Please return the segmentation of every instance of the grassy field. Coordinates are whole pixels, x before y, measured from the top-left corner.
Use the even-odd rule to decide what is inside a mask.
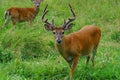
[[[118,0],[46,0],[41,4],[40,11],[38,15],[34,21],[32,27],[29,26],[29,23],[25,22],[26,23],[19,23],[15,26],[13,26],[11,22],[5,27],[1,29],[2,26],[4,22],[4,11],[9,8],[13,6],[20,7],[29,7],[33,6],[33,3],[29,0],[1,0],[0,3],[0,80],[69,80],[69,72],[70,70],[68,65],[64,59],[63,59],[55,48],[54,45],[53,35],[52,33],[45,30],[42,22],[41,19],[42,12],[47,3],[48,5],[49,13],[45,16],[51,21],[54,17],[56,26],[60,26],[63,22],[65,18],[66,19],[71,16],[70,10],[69,9],[68,4],[69,2],[72,6],[75,12],[77,17],[74,23],[76,23],[75,24],[71,31],[66,32],[66,35],[72,32],[74,32],[82,28],[83,26],[88,25],[96,25],[100,27],[102,31],[102,35],[97,54],[95,58],[95,65],[96,66],[92,67],[91,60],[88,66],[86,68],[85,61],[85,57],[81,57],[77,66],[75,70],[74,76],[74,80],[120,80],[120,1]]]

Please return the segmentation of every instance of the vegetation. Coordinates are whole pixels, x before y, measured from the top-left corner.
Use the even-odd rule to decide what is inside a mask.
[[[29,0],[1,0],[0,3],[0,80],[62,80],[69,80],[69,67],[68,65],[55,48],[54,46],[54,42],[53,35],[51,32],[47,31],[44,29],[44,25],[41,20],[41,17],[44,7],[48,4],[49,13],[45,16],[51,21],[54,17],[56,26],[60,26],[63,22],[65,18],[66,19],[71,16],[70,9],[69,11],[68,3],[72,3],[71,4],[76,14],[77,18],[75,22],[74,21],[75,24],[71,31],[66,32],[66,34],[77,31],[86,25],[96,25],[100,27],[102,31],[102,35],[97,54],[95,58],[95,65],[96,66],[92,67],[91,60],[88,66],[86,68],[85,61],[85,57],[81,57],[75,71],[74,78],[74,80],[120,80],[120,26],[120,1],[118,0],[46,0],[41,4],[40,11],[38,15],[34,21],[32,27],[29,26],[29,23],[25,22],[26,23],[19,23],[15,26],[13,26],[11,22],[5,27],[2,27],[4,23],[4,14],[5,10],[13,6],[20,7],[29,7],[33,6],[33,3]]]

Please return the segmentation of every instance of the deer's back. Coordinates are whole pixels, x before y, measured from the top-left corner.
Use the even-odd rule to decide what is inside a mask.
[[[70,51],[71,49],[71,52],[76,52],[76,53],[80,52],[84,54],[86,54],[91,51],[92,48],[96,48],[99,42],[101,34],[101,31],[98,27],[94,26],[86,26],[84,27],[78,31],[70,34],[65,37],[66,39],[66,45],[71,45],[67,47]]]
[[[21,8],[13,7],[7,10],[10,12],[11,18],[16,18],[20,21],[22,21],[31,20],[35,18],[36,14],[35,15],[36,11],[34,7],[32,8]]]

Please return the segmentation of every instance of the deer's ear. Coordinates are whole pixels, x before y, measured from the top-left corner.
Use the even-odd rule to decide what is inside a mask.
[[[69,24],[62,28],[65,30],[67,30],[72,29],[72,28],[74,24],[73,23]]]
[[[46,24],[44,25],[46,30],[51,31],[53,31],[53,28],[49,25]]]

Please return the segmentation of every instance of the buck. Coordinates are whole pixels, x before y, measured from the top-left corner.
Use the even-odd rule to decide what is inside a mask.
[[[35,18],[39,11],[39,9],[40,3],[44,0],[31,0],[34,4],[34,6],[30,8],[23,8],[13,7],[5,11],[5,21],[4,26],[7,25],[10,19],[12,20],[12,24],[15,25],[16,25],[17,22],[23,22],[27,21],[31,24],[29,25],[32,25],[32,22]]]
[[[72,23],[76,18],[75,14],[70,4],[69,5],[70,9],[72,13],[72,17],[67,20],[67,22],[65,19],[63,25],[60,27],[56,27],[54,24],[54,18],[51,23],[47,21],[49,20],[48,19],[44,19],[44,18],[48,11],[47,9],[48,5],[46,5],[46,6],[43,13],[42,18],[42,20],[45,24],[45,29],[49,31],[52,31],[54,35],[55,40],[55,44],[58,50],[62,56],[68,63],[70,67],[70,72],[71,74],[70,77],[71,80],[76,66],[78,62],[80,56],[86,56],[86,63],[87,65],[90,59],[91,56],[92,64],[94,67],[94,58],[97,51],[98,45],[100,40],[101,34],[101,29],[96,26],[91,26],[93,25],[83,27],[83,28],[76,32],[74,32],[68,35],[64,36],[64,32],[67,30],[71,29],[73,25],[73,23]]]

